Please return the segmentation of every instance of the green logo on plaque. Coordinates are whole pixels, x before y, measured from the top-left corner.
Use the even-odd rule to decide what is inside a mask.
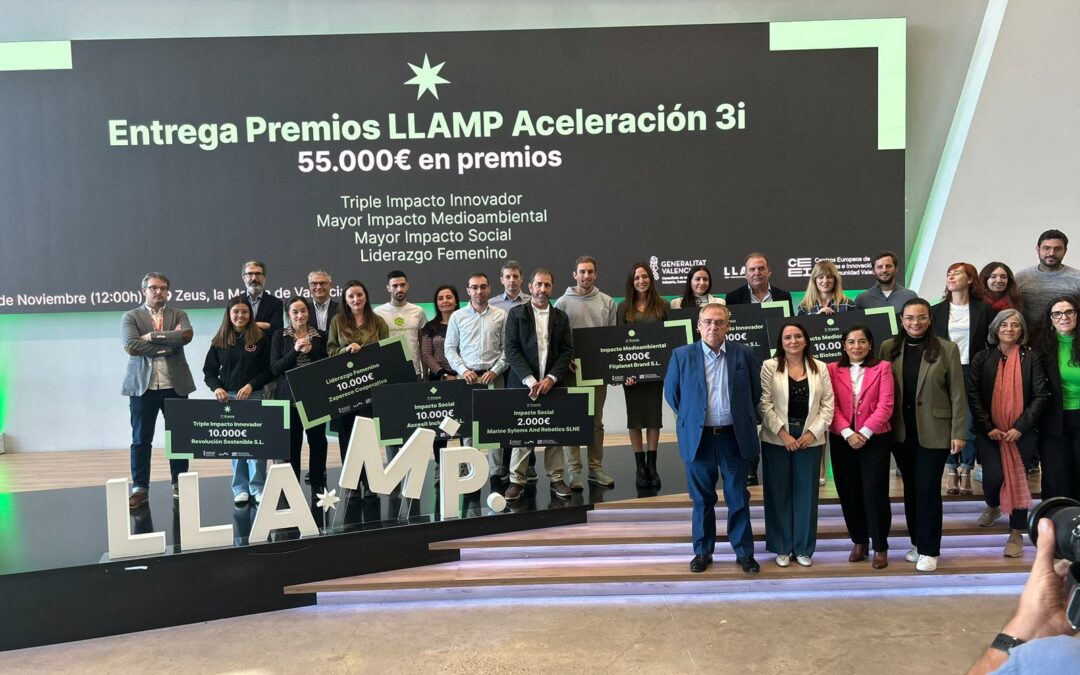
[[[347,368],[353,368],[354,364],[351,361],[346,363]]]
[[[438,390],[437,388],[433,386],[430,390],[430,393],[435,394],[436,394]]]
[[[827,320],[827,325],[831,326],[835,325],[835,320],[831,318]]]
[[[631,337],[636,337],[636,331],[632,330],[632,329],[628,331],[628,336]]]
[[[231,411],[231,407],[227,405],[224,408],[224,412],[226,413],[230,413]]]

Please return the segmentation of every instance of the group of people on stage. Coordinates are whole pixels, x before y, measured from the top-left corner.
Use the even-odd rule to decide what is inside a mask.
[[[666,320],[670,309],[698,307],[700,341],[674,351],[665,382],[626,381],[623,388],[638,488],[661,486],[656,460],[664,397],[676,414],[678,438],[694,506],[694,571],[703,571],[711,560],[715,539],[716,480],[722,472],[730,538],[743,570],[755,572],[747,484],[756,481],[761,454],[767,545],[780,566],[812,564],[824,446],[828,443],[845,521],[853,542],[852,563],[867,559],[872,544],[874,568],[887,566],[890,452],[903,478],[905,510],[912,547],[905,557],[923,571],[936,569],[942,530],[941,474],[947,470],[949,493],[970,493],[974,460],[981,462],[987,505],[978,524],[992,526],[1005,511],[1012,529],[1004,554],[1021,556],[1029,495],[1027,473],[1041,459],[1044,496],[1080,496],[1080,345],[1074,345],[1080,301],[1080,272],[1063,264],[1068,237],[1054,229],[1038,237],[1038,264],[1015,275],[1005,263],[991,262],[979,273],[970,263],[955,263],[947,270],[943,302],[932,305],[898,283],[897,255],[882,251],[872,263],[877,284],[853,299],[845,294],[837,267],[826,259],[815,264],[804,296],[777,338],[774,357],[758,364],[749,348],[726,340],[730,305],[792,301],[791,293],[771,285],[769,258],[757,251],[745,257],[745,283],[719,297],[707,266],[689,271],[683,294],[668,303],[659,294],[650,266],[636,262],[628,272],[621,304],[597,288],[597,259],[584,255],[575,262],[572,285],[553,301],[554,275],[540,267],[525,278],[521,264],[508,260],[499,271],[500,295],[486,273],[476,272],[466,279],[467,305],[453,284],[440,285],[433,294],[434,317],[410,301],[408,276],[397,269],[386,274],[387,302],[374,307],[364,282],[353,279],[341,286],[338,301],[330,274],[316,270],[308,275],[309,296],[282,301],[266,291],[267,265],[254,259],[242,265],[246,292],[231,299],[203,363],[204,382],[219,400],[271,397],[291,401],[286,371],[396,335],[406,338],[418,378],[526,388],[539,397],[572,376],[573,329]],[[124,349],[131,355],[123,393],[129,397],[133,435],[131,509],[147,502],[150,448],[157,415],[167,398],[184,397],[196,390],[182,349],[193,338],[186,312],[165,306],[170,283],[163,274],[149,273],[142,281],[145,304],[123,316]],[[879,346],[869,328],[855,325],[843,334],[841,360],[827,365],[814,357],[810,338],[797,316],[890,306],[899,314],[902,330]],[[594,436],[583,457],[580,447],[547,448],[543,462],[554,496],[567,499],[587,481],[605,487],[615,483],[603,468],[605,386],[596,387]],[[325,487],[327,440],[323,426],[304,430],[293,405],[289,462],[299,479],[303,434],[308,436],[311,486]],[[492,453],[493,473],[509,483],[503,495],[513,502],[536,477],[532,447]],[[261,500],[265,462],[233,461],[232,491],[237,504]],[[356,415],[371,414],[361,409],[334,421],[344,455]],[[170,460],[174,493],[186,460]]]
[[[714,551],[717,466],[722,474],[729,538],[743,571],[756,573],[746,485],[760,448],[763,470],[766,547],[780,567],[812,564],[817,528],[818,479],[822,448],[828,442],[844,520],[853,543],[850,562],[864,561],[873,549],[873,568],[886,568],[890,526],[889,473],[891,452],[901,475],[910,548],[904,558],[922,572],[937,569],[943,528],[942,477],[947,474],[947,494],[972,494],[971,473],[977,458],[982,467],[986,506],[976,523],[992,527],[1005,512],[1011,529],[1003,555],[1021,557],[1029,503],[1028,473],[1042,461],[1042,496],[1080,497],[1080,347],[1075,347],[1080,296],[1080,272],[1062,263],[1069,239],[1062,232],[1050,229],[1037,239],[1038,264],[1014,276],[1009,266],[995,260],[979,271],[964,261],[949,266],[942,301],[934,305],[897,284],[897,256],[881,251],[872,263],[878,283],[852,301],[843,294],[839,273],[830,261],[815,265],[798,315],[890,306],[899,313],[901,329],[879,346],[868,326],[853,325],[843,332],[841,359],[828,365],[814,358],[810,337],[798,318],[784,322],[772,357],[759,366],[746,346],[725,341],[730,315],[723,303],[712,299],[701,308],[698,326],[702,341],[675,350],[665,384],[666,399],[676,414],[680,452],[687,465],[688,484],[693,504],[694,573],[708,568]],[[767,284],[768,262],[758,253],[746,260],[747,287],[727,295],[726,302],[787,300],[791,296]]]

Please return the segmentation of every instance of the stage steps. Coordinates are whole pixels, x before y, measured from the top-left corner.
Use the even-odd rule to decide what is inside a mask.
[[[891,590],[913,588],[963,592],[965,588],[993,586],[1019,589],[1035,556],[1029,541],[1023,559],[1006,559],[1001,554],[1009,529],[1005,519],[986,529],[974,524],[984,505],[978,496],[946,500],[941,558],[936,573],[919,573],[902,557],[909,547],[902,504],[894,504],[889,568],[874,571],[869,560],[854,564],[846,561],[851,548],[838,503],[824,503],[819,510],[819,540],[812,567],[778,568],[759,542],[755,548],[762,572],[748,576],[737,567],[723,531],[727,513],[722,505],[717,505],[718,544],[713,566],[703,574],[692,574],[687,566],[692,556],[688,500],[684,494],[652,499],[646,508],[634,500],[597,505],[584,524],[434,542],[430,549],[460,551],[460,561],[289,586],[285,593],[320,593],[320,602],[372,602],[522,597],[632,595],[679,593],[743,593],[793,591]],[[750,508],[756,541],[764,541],[761,505]]]

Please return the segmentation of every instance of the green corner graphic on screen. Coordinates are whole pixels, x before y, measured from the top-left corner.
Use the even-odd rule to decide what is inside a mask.
[[[775,51],[855,48],[878,48],[878,150],[904,149],[906,145],[906,18],[880,19],[790,22],[770,23],[770,50]]]

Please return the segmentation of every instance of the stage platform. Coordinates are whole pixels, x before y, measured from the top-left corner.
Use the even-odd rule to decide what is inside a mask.
[[[104,481],[126,475],[126,452],[94,453],[80,466],[79,453],[49,453],[0,456],[0,473],[6,486],[0,494],[0,595],[21,617],[0,632],[1,650],[142,630],[325,602],[409,599],[410,594],[448,589],[457,598],[465,587],[480,595],[505,593],[542,594],[544,585],[579,586],[578,594],[613,593],[627,585],[640,590],[702,581],[702,575],[689,576],[689,507],[684,468],[673,443],[663,443],[658,459],[662,488],[640,490],[634,486],[634,463],[630,446],[610,444],[606,449],[605,468],[617,482],[612,489],[589,484],[566,500],[551,495],[544,472],[520,500],[498,514],[486,507],[486,496],[505,487],[495,478],[480,492],[461,498],[454,518],[441,517],[433,483],[435,465],[429,466],[421,499],[410,501],[392,496],[348,500],[348,507],[333,513],[320,536],[300,538],[297,531],[277,530],[266,544],[247,545],[256,507],[232,505],[227,462],[200,460],[191,467],[199,473],[203,526],[233,523],[233,547],[185,552],[179,546],[179,515],[166,480],[152,483],[149,507],[132,516],[132,532],[165,531],[167,555],[108,561]],[[1002,526],[985,530],[972,526],[982,500],[978,496],[948,499],[946,522],[947,545],[971,550],[963,555],[944,554],[940,575],[1027,572],[1028,560],[1001,562]],[[811,570],[779,571],[809,579],[859,578],[867,571],[846,564],[845,535],[832,482],[821,488],[820,551]],[[894,504],[894,556],[884,577],[903,573],[903,505]],[[733,576],[734,564],[720,554],[705,578],[719,582]],[[752,488],[755,534],[761,539],[760,487]],[[776,577],[770,561],[759,551],[764,581]],[[324,517],[306,485],[302,486],[318,524]],[[165,463],[157,461],[153,476],[168,476]],[[893,478],[893,502],[899,502],[901,484]],[[333,461],[329,473],[332,488],[339,470]],[[50,482],[72,486],[41,489]],[[390,598],[373,593],[397,592]]]

